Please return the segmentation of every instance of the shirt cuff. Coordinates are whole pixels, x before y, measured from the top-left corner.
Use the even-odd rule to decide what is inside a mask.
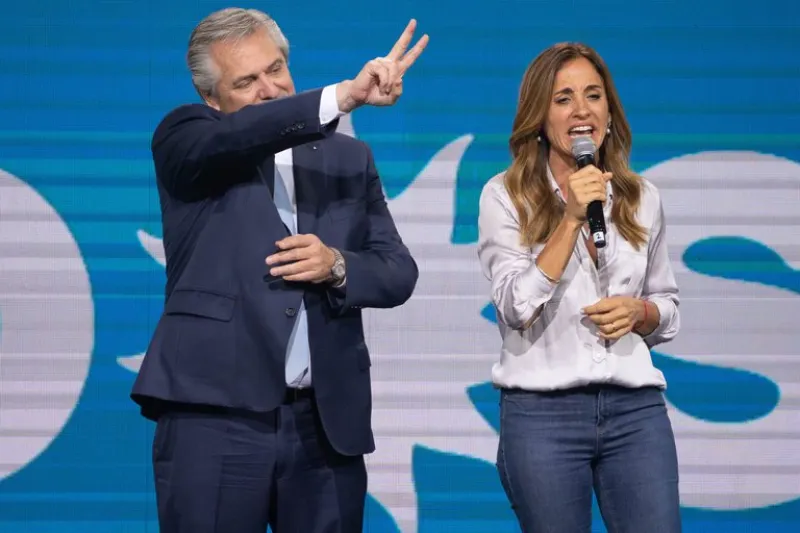
[[[676,307],[672,301],[656,297],[651,297],[646,300],[654,304],[657,308],[659,312],[659,322],[655,328],[647,335],[643,337],[646,343],[653,345],[661,343],[671,339],[677,332],[673,324],[676,311]]]
[[[339,110],[336,94],[336,84],[325,87],[322,92],[320,103],[319,118],[321,126],[324,126],[346,114]]]

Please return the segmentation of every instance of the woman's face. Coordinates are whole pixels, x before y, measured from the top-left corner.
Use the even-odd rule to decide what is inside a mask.
[[[544,127],[544,131],[552,150],[556,150],[557,155],[569,161],[573,158],[571,148],[573,138],[580,136],[591,136],[598,149],[604,140],[610,121],[609,108],[603,79],[589,60],[582,57],[568,62],[557,72],[553,88],[553,93]]]

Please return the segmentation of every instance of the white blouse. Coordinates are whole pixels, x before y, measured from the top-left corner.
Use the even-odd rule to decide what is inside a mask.
[[[649,232],[648,240],[638,251],[622,238],[611,220],[612,190],[609,181],[607,201],[604,208],[607,230],[606,247],[597,250],[598,267],[594,262],[583,239],[579,238],[561,279],[556,283],[550,282],[534,262],[544,245],[538,244],[529,249],[520,243],[520,228],[516,210],[505,187],[503,173],[493,177],[484,187],[480,198],[478,255],[483,273],[491,281],[491,298],[496,308],[502,343],[500,359],[492,368],[492,381],[497,387],[533,390],[554,390],[594,383],[608,383],[631,387],[652,385],[664,389],[666,384],[663,374],[652,365],[649,347],[671,340],[679,331],[678,290],[668,256],[663,209],[657,188],[644,179],[638,218],[639,223]],[[645,298],[658,307],[660,320],[656,329],[644,338],[632,331],[614,342],[598,337],[595,325],[581,314],[581,309],[604,298],[617,295]],[[552,187],[560,199],[564,200],[552,175],[548,172]]]

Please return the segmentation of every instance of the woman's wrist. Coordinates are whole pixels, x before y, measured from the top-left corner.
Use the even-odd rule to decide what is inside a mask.
[[[648,301],[640,298],[636,300],[637,304],[636,305],[637,318],[633,329],[637,331],[647,324],[648,312]]]
[[[579,232],[581,227],[585,222],[574,217],[567,212],[565,212],[562,219],[562,222],[570,232],[577,233]]]

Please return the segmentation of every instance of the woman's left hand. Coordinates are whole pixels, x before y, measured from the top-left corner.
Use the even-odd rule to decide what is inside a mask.
[[[600,337],[610,340],[616,340],[633,330],[643,320],[645,301],[636,298],[625,296],[615,296],[603,299],[594,304],[583,309],[584,314],[598,327]]]

